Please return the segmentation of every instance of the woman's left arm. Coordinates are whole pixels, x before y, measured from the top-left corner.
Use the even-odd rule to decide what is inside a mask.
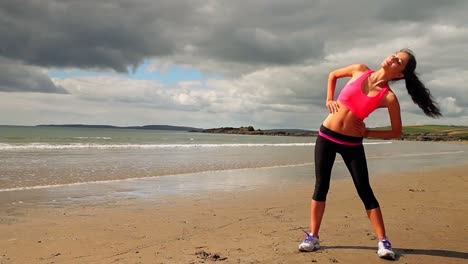
[[[391,130],[387,130],[383,131],[379,130],[366,130],[364,133],[364,137],[378,138],[385,139],[398,139],[402,137],[402,122],[401,118],[400,105],[396,96],[391,91],[384,100],[384,104],[383,107],[387,107],[389,113],[391,125]]]

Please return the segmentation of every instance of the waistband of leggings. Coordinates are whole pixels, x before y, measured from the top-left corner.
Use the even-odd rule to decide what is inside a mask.
[[[319,135],[327,139],[339,144],[351,146],[355,146],[362,145],[363,139],[363,137],[357,137],[345,135],[336,132],[329,129],[322,125],[319,131]]]

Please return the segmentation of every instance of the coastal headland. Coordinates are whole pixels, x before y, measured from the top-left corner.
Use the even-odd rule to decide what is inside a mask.
[[[317,136],[318,132],[314,130],[298,129],[290,129],[286,128],[278,129],[256,129],[252,126],[230,127],[208,128],[210,129],[199,128],[184,126],[158,125],[132,126],[123,127],[106,125],[94,125],[72,124],[64,124],[62,125],[39,125],[39,127],[61,127],[84,128],[101,128],[124,129],[155,130],[178,131],[183,131],[205,133],[237,134],[250,135],[286,136],[311,137]],[[468,141],[468,126],[442,125],[417,125],[415,126],[404,126],[401,140],[426,141]],[[390,129],[389,127],[378,127],[369,129],[381,130]]]
[[[468,126],[442,126],[428,125],[426,126],[407,126],[403,128],[403,135],[401,140],[430,141],[468,141]],[[246,127],[241,127],[237,128],[231,127],[226,127],[206,129],[201,129],[191,130],[191,132],[214,133],[234,134],[257,135],[286,136],[317,136],[319,132],[311,130],[289,129],[280,129],[266,130],[256,129],[250,125]],[[378,130],[391,129],[388,127],[381,127],[379,128],[370,128]]]

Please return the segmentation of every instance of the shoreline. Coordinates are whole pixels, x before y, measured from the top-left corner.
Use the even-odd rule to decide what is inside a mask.
[[[311,137],[315,137],[319,136],[317,131],[296,130],[292,129],[280,130],[264,130],[258,129],[256,130],[251,126],[247,127],[239,127],[241,128],[226,127],[207,129],[199,129],[187,131],[190,132],[220,134],[254,135],[275,136]],[[403,133],[402,139],[390,139],[388,140],[405,141],[432,141],[437,142],[441,141],[452,142],[468,142],[468,136],[463,134],[459,135],[455,134],[449,134],[452,132],[440,133],[423,132],[419,133]],[[368,139],[374,139],[373,137]]]
[[[82,204],[68,204],[33,207],[22,205],[4,210],[1,217],[0,231],[3,235],[0,241],[0,262],[5,263],[183,263],[210,263],[215,260],[224,263],[382,263],[375,253],[377,242],[362,205],[349,178],[333,180],[328,199],[328,205],[321,231],[322,250],[311,253],[298,253],[297,246],[303,238],[302,229],[307,229],[309,218],[309,205],[313,186],[301,184],[273,184],[253,190],[229,192],[215,191],[193,196],[172,197],[159,201],[127,199],[109,202]],[[388,233],[401,262],[406,263],[463,263],[468,257],[468,243],[462,234],[467,232],[468,226],[466,222],[468,198],[466,192],[468,177],[465,172],[468,168],[466,165],[381,175],[371,178],[373,189],[382,206]]]
[[[152,131],[153,130],[165,131],[182,132],[214,133],[223,134],[254,135],[279,136],[310,137],[318,136],[318,132],[314,130],[300,129],[256,129],[251,126],[235,128],[236,127],[227,127],[211,128],[207,129],[184,126],[158,125],[127,126],[99,125],[71,124],[53,124],[47,125],[43,124],[29,127],[45,128],[81,128],[104,129],[128,129]],[[468,126],[440,125],[419,125],[415,126],[403,126],[403,139],[393,139],[391,140],[424,141],[468,142]],[[27,127],[29,126],[22,126],[0,125],[6,127]],[[378,127],[370,129],[388,129],[388,127]]]

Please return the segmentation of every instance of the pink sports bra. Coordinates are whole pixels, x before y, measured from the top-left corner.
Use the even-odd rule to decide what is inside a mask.
[[[369,70],[354,81],[350,82],[344,86],[339,95],[337,100],[343,104],[350,109],[350,111],[360,119],[363,120],[371,113],[377,108],[382,99],[390,89],[388,85],[382,88],[376,96],[371,97],[365,94],[362,90],[362,83],[368,76],[374,72],[374,70]]]

